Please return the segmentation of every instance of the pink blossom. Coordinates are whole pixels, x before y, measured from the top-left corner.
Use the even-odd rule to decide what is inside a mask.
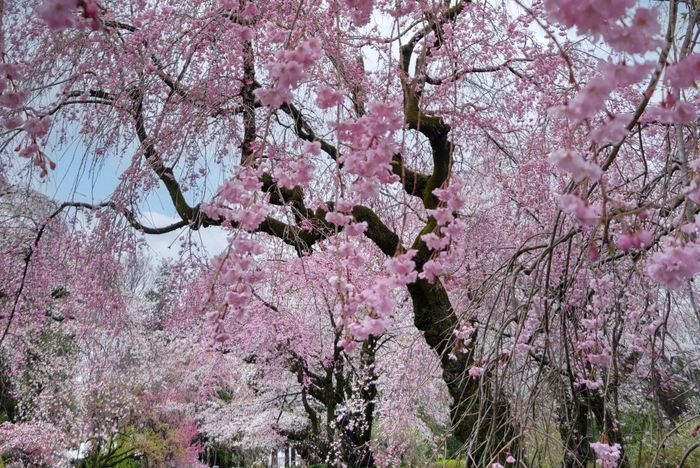
[[[632,119],[632,115],[628,115],[618,116],[614,116],[604,124],[591,131],[590,136],[593,141],[600,145],[611,144],[615,145],[620,143],[628,133],[627,126]]]
[[[681,227],[682,232],[689,234],[697,233],[700,232],[700,214],[696,214],[693,220],[693,222],[689,223],[686,224]]]
[[[303,145],[303,151],[312,155],[319,155],[321,151],[321,143],[318,141],[314,141],[312,142],[305,142]]]
[[[282,87],[275,87],[271,89],[259,88],[254,90],[253,92],[256,97],[263,105],[273,107],[278,107],[286,102],[290,102],[293,96],[290,89]]]
[[[666,70],[665,75],[665,81],[674,87],[681,88],[687,88],[693,85],[700,77],[700,54],[690,54],[682,60],[674,65],[669,66]]]
[[[632,19],[631,25],[623,27],[618,26],[609,28],[604,34],[607,41],[619,51],[627,52],[633,54],[642,53],[654,48],[663,42],[659,39],[653,39],[660,33],[660,27],[655,9],[645,8],[637,8]]]
[[[473,366],[469,369],[468,373],[470,377],[476,379],[481,377],[484,373],[484,368],[480,366]]]
[[[255,205],[246,209],[240,217],[239,221],[242,228],[249,231],[255,231],[264,220],[268,214],[269,208],[265,205]]]
[[[53,30],[62,30],[73,26],[76,11],[78,4],[77,0],[45,0],[37,9],[38,16],[45,21],[48,27]]]
[[[697,119],[697,112],[694,105],[686,101],[679,101],[672,109],[672,114],[671,112],[670,117],[673,123],[688,124],[694,123]]]
[[[653,239],[653,234],[647,230],[641,229],[631,232],[627,232],[620,235],[617,240],[616,244],[619,249],[623,251],[635,250],[639,250],[650,246]]]
[[[342,94],[335,91],[330,88],[322,87],[317,92],[317,97],[316,102],[320,109],[325,109],[330,108],[342,103],[343,99]]]
[[[308,161],[304,160],[298,160],[293,165],[293,176],[296,180],[296,185],[305,186],[309,184],[312,179],[313,175],[314,165]]]
[[[621,456],[621,447],[618,443],[611,445],[604,442],[596,442],[590,444],[591,447],[596,455],[596,462],[604,468],[615,468]]]
[[[601,75],[594,78],[587,84],[579,94],[566,104],[553,108],[554,113],[569,118],[573,123],[578,123],[593,116],[604,107],[605,102],[616,85],[615,81]]]
[[[363,222],[357,223],[353,223],[346,225],[345,230],[348,236],[357,236],[361,235],[366,231],[368,226],[367,222]]]
[[[507,458],[506,459],[506,463],[512,464],[516,462],[515,456],[514,458],[512,454],[508,454]]]
[[[444,226],[454,220],[454,216],[452,211],[446,208],[439,208],[431,210],[427,210],[428,215],[432,216],[440,226]]]
[[[345,215],[341,213],[335,212],[328,212],[325,216],[325,220],[330,223],[339,226],[345,226],[349,224],[353,219],[351,216]]]
[[[258,15],[259,14],[259,10],[257,6],[251,1],[246,3],[242,11],[241,12],[241,16],[245,19],[251,19]]]
[[[599,33],[607,27],[613,22],[625,15],[627,9],[634,5],[634,0],[597,0],[599,1],[587,0],[573,1],[567,0],[545,0],[544,4],[547,15],[569,27],[576,26],[581,33]]]
[[[22,126],[24,122],[20,117],[16,116],[9,116],[3,120],[3,126],[4,126],[8,129],[13,130],[18,128]]]
[[[572,194],[561,195],[559,202],[562,211],[573,216],[579,225],[591,227],[596,225],[598,222],[600,217],[598,213],[577,196]]]
[[[608,367],[612,361],[612,358],[607,350],[603,350],[602,352],[598,353],[588,353],[586,356],[587,361],[592,364],[597,366],[604,367]]]
[[[416,251],[412,249],[403,254],[387,260],[384,265],[387,271],[402,285],[413,283],[417,278],[418,274],[415,270],[415,264],[412,260],[416,253]]]
[[[373,7],[373,0],[345,0],[345,5],[349,8],[351,17],[355,26],[364,26],[369,22]]]
[[[652,62],[647,62],[631,65],[624,63],[618,64],[614,64],[607,62],[601,62],[599,69],[601,75],[607,79],[615,83],[616,86],[627,86],[631,84],[637,83],[646,77],[654,68],[655,64]]]
[[[47,134],[50,127],[50,120],[47,116],[43,118],[32,118],[27,121],[24,125],[24,130],[33,138],[42,138]]]
[[[656,120],[662,123],[674,123],[689,124],[694,122],[697,118],[697,111],[692,103],[685,101],[680,101],[670,92],[659,106],[650,106],[645,113],[645,119],[651,121]]]
[[[646,270],[647,274],[653,279],[669,289],[677,289],[684,285],[689,279],[700,272],[700,247],[697,243],[691,242],[681,246],[672,239],[666,239],[666,243],[663,249],[652,256],[648,259]]]
[[[421,239],[426,243],[427,247],[431,250],[441,250],[445,248],[449,243],[449,238],[445,237],[441,237],[432,232],[421,236]]]
[[[22,74],[21,69],[19,64],[13,63],[2,63],[0,66],[0,77],[9,79],[10,80],[19,80],[22,78]]]
[[[579,152],[569,149],[560,149],[549,154],[549,162],[561,170],[568,172],[576,182],[580,182],[587,177],[594,181],[599,179],[602,175],[602,171],[598,165],[594,163],[585,161]]]
[[[423,266],[422,271],[419,275],[419,277],[424,279],[429,282],[433,282],[437,277],[443,273],[444,268],[440,262],[436,260],[428,260]]]
[[[370,336],[381,336],[387,328],[389,324],[389,320],[380,318],[378,319],[367,316],[365,316],[361,323],[356,323],[350,326],[350,330],[356,338],[362,341],[367,339]]]
[[[227,333],[218,333],[217,335],[216,333],[214,340],[219,343],[223,343],[227,342],[231,340],[231,335]]]
[[[0,106],[12,109],[20,107],[25,101],[27,97],[27,93],[19,91],[21,92],[6,92],[0,95]]]
[[[454,182],[444,189],[436,189],[432,191],[438,198],[440,200],[445,203],[448,209],[454,212],[461,210],[465,204],[465,199],[462,193],[463,184],[459,182]]]

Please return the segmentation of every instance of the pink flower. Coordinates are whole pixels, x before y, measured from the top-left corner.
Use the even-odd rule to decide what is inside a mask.
[[[245,19],[251,19],[258,15],[259,14],[259,10],[255,3],[251,2],[247,2],[241,13],[241,16]]]
[[[655,9],[645,8],[637,8],[631,25],[623,27],[618,26],[609,28],[604,34],[607,41],[619,51],[627,52],[633,54],[642,53],[654,48],[663,43],[658,39],[652,39],[660,33],[660,27]]]
[[[343,95],[335,91],[330,88],[322,87],[317,92],[317,96],[316,103],[321,109],[325,109],[330,108],[342,103],[343,99]]]
[[[413,283],[417,278],[418,274],[415,270],[415,264],[412,260],[416,253],[416,250],[411,249],[404,254],[388,259],[384,265],[387,271],[392,275],[397,282],[403,285]]]
[[[345,215],[341,213],[335,212],[326,212],[325,220],[330,223],[339,226],[345,226],[349,224],[353,219],[351,216]]]
[[[443,273],[444,269],[442,265],[439,261],[435,260],[428,260],[423,266],[422,272],[418,276],[432,283],[437,277]]]
[[[215,341],[219,343],[223,343],[227,342],[231,340],[231,335],[227,333],[217,333],[214,338]]]
[[[321,150],[321,144],[318,140],[313,142],[305,142],[303,146],[303,151],[306,153],[313,154],[311,155],[316,155],[320,154]]]
[[[623,251],[635,250],[639,250],[650,246],[654,237],[651,232],[647,230],[642,229],[636,231],[624,233],[618,237],[616,244],[619,249]]]
[[[366,231],[368,226],[367,222],[363,222],[357,223],[353,223],[349,224],[345,227],[345,231],[348,236],[358,236],[362,234]]]
[[[612,445],[602,442],[597,442],[589,444],[595,453],[597,458],[596,462],[604,468],[615,468],[621,456],[621,446],[617,443]]]
[[[512,464],[516,462],[515,456],[514,458],[512,454],[508,454],[507,459],[506,457],[506,462],[510,464]]]
[[[673,123],[688,124],[694,123],[697,119],[697,112],[694,106],[690,103],[686,101],[679,101],[672,109],[670,117]]]
[[[380,318],[376,319],[365,315],[361,323],[355,323],[349,327],[355,337],[360,340],[365,340],[370,336],[381,336],[387,328],[389,324],[389,320]]]
[[[456,181],[444,189],[436,189],[432,191],[438,198],[440,200],[446,204],[447,208],[454,212],[461,210],[465,204],[465,199],[462,193],[463,183]]]
[[[345,4],[349,8],[351,17],[355,26],[364,26],[369,22],[373,7],[373,0],[345,0]]]
[[[9,116],[3,120],[3,126],[4,126],[8,129],[13,130],[18,128],[21,127],[24,122],[23,121],[20,117],[16,116]]]
[[[255,231],[264,220],[267,215],[268,209],[267,205],[255,205],[257,206],[250,207],[244,210],[243,214],[240,217],[239,221],[242,228],[248,231]]]
[[[591,131],[590,136],[593,141],[600,145],[611,144],[615,145],[621,142],[627,134],[628,132],[626,127],[632,119],[632,115],[624,115],[622,116],[614,116],[604,124]]]
[[[687,280],[700,272],[700,245],[693,242],[683,245],[679,245],[672,239],[667,239],[664,248],[649,258],[646,269],[647,274],[653,279],[669,289],[677,289],[684,285]]]
[[[580,33],[599,33],[611,23],[622,17],[630,7],[634,4],[634,0],[607,0],[603,1],[581,0],[576,1],[566,0],[545,0],[544,4],[547,14],[556,20],[569,27],[576,26]]]
[[[0,64],[0,77],[9,79],[10,80],[18,80],[22,78],[22,75],[20,67],[18,64],[10,63]]]
[[[271,107],[278,107],[286,102],[290,102],[293,97],[291,90],[281,87],[276,87],[271,89],[259,88],[254,90],[253,92],[256,97],[263,105]]]
[[[484,368],[479,366],[473,366],[469,369],[468,373],[471,378],[476,379],[481,377],[484,373]]]
[[[439,226],[443,226],[449,223],[454,220],[454,217],[452,211],[446,208],[438,208],[433,210],[427,210],[427,214],[435,219]]]
[[[600,217],[598,213],[581,199],[575,195],[571,194],[567,194],[560,197],[559,203],[562,211],[568,214],[573,215],[577,222],[581,227],[586,226],[590,227],[595,226],[598,222]]]
[[[577,123],[593,116],[599,111],[603,109],[605,102],[616,85],[615,81],[604,75],[599,75],[591,80],[583,89],[579,94],[566,104],[562,106],[555,107],[552,111],[572,120],[572,122]]]
[[[25,101],[27,97],[26,92],[6,92],[0,95],[0,105],[7,108],[17,108],[22,105]]]
[[[45,21],[48,27],[53,30],[62,30],[74,26],[74,18],[78,4],[77,0],[45,0],[37,9],[38,16]]]
[[[27,121],[24,125],[24,130],[33,138],[39,138],[43,137],[47,134],[50,127],[50,120],[47,116],[43,118],[32,118]]]
[[[449,243],[449,238],[445,237],[441,237],[432,232],[421,236],[421,238],[425,243],[430,250],[441,250],[445,248]]]
[[[679,88],[686,88],[692,86],[700,77],[700,54],[691,54],[676,64],[668,67],[665,73],[665,81],[671,86]]]
[[[585,161],[579,152],[569,149],[560,149],[549,154],[549,162],[561,170],[569,173],[576,182],[580,182],[587,177],[595,181],[601,177],[602,171],[600,167],[594,163]]]
[[[607,62],[602,62],[599,68],[601,75],[614,82],[618,86],[625,86],[636,83],[644,79],[646,75],[654,69],[655,64],[652,62],[647,62],[638,64],[630,65],[624,63],[620,64],[614,64]]]
[[[686,224],[681,227],[682,232],[689,234],[697,233],[700,232],[700,214],[696,214],[694,218],[693,222]]]

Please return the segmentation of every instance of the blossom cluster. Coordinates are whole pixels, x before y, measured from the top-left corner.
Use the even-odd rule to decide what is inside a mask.
[[[603,442],[595,442],[590,444],[591,447],[596,455],[596,462],[604,468],[615,468],[621,456],[621,447],[619,443],[611,444]]]
[[[45,0],[37,9],[37,14],[46,24],[50,29],[59,31],[65,29],[82,25],[78,21],[76,14],[78,9],[80,9],[82,17],[90,20],[90,25],[93,30],[100,30],[99,13],[99,9],[97,3],[92,0]]]
[[[393,137],[394,132],[403,128],[403,119],[401,109],[394,105],[386,103],[375,102],[370,104],[367,115],[356,120],[341,122],[338,126],[338,134],[341,141],[349,145],[351,150],[341,158],[345,172],[354,176],[353,189],[358,200],[364,200],[378,195],[380,186],[397,181],[398,177],[391,172],[392,156],[398,152],[399,148]]]
[[[700,272],[700,246],[697,242],[691,241],[684,243],[671,237],[667,237],[663,240],[663,246],[661,250],[653,254],[648,260],[646,268],[646,272],[651,278],[670,289],[677,289],[684,285],[691,278]]]
[[[275,81],[272,88],[258,88],[253,92],[263,105],[277,107],[292,100],[292,90],[298,87],[307,76],[305,70],[312,66],[322,55],[322,44],[318,38],[313,38],[299,44],[294,50],[284,50],[279,52],[275,60],[266,65],[271,79]]]
[[[258,169],[243,168],[238,172],[237,176],[225,182],[219,190],[218,195],[221,203],[210,203],[202,205],[202,211],[212,219],[223,219],[248,231],[256,230],[268,214],[269,208],[262,195],[259,191],[261,184],[259,178],[262,172]]]
[[[256,263],[255,257],[263,253],[260,244],[253,239],[237,238],[231,241],[228,251],[213,260],[212,265],[213,271],[217,272],[219,282],[224,285],[225,291],[221,307],[212,310],[206,314],[206,323],[211,330],[215,342],[224,343],[230,340],[231,336],[226,330],[226,317],[230,316],[239,321],[247,315],[252,298],[253,286],[264,279],[263,272]]]

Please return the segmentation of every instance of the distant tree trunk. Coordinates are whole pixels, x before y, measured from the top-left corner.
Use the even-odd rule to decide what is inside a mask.
[[[588,420],[590,408],[586,396],[581,397],[577,392],[573,397],[565,396],[565,402],[560,411],[559,429],[561,438],[565,449],[563,465],[566,468],[582,468],[586,466],[588,461],[593,459],[590,447],[590,438],[588,435]]]
[[[290,456],[289,451],[290,453],[290,447],[289,445],[285,445],[284,448],[284,468],[289,468],[290,464]]]
[[[276,448],[272,450],[271,455],[271,459],[270,468],[278,468],[278,455],[277,450]]]

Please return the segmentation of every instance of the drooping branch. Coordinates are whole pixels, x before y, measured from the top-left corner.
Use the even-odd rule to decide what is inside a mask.
[[[199,218],[199,210],[192,207],[187,203],[179,183],[175,178],[173,170],[165,165],[154,144],[150,139],[145,126],[143,111],[143,93],[138,89],[132,89],[130,95],[134,102],[134,113],[136,132],[138,138],[141,144],[142,150],[146,161],[166,187],[176,211],[182,220],[189,223],[195,222],[191,227],[195,229],[200,226],[195,221]]]
[[[514,62],[526,62],[532,60],[525,58],[518,58],[514,59],[510,59],[500,64],[491,66],[477,67],[466,68],[446,77],[440,78],[433,78],[426,74],[425,75],[425,83],[436,86],[457,81],[467,74],[489,73],[496,72],[506,69],[521,77],[521,75],[512,68],[511,63]]]

